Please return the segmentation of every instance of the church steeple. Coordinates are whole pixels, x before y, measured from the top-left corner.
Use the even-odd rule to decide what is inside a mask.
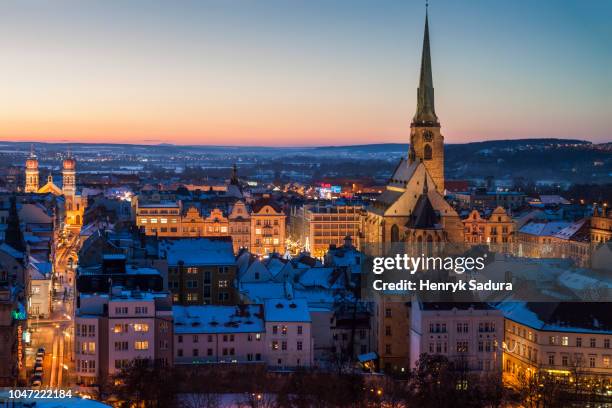
[[[426,9],[426,14],[425,23],[421,64],[419,86],[417,92],[417,106],[416,113],[413,119],[412,126],[440,126],[435,112],[434,101],[434,93],[431,62],[430,47],[428,19],[428,13]]]
[[[440,123],[434,109],[434,93],[430,49],[428,15],[426,11],[419,86],[417,92],[417,108],[411,125],[410,146],[408,157],[408,164],[423,162],[433,182],[428,188],[435,188],[440,194],[444,194],[444,138],[441,133]]]

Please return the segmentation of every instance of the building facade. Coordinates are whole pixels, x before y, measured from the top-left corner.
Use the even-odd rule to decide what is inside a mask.
[[[251,204],[251,212],[250,219],[251,223],[250,230],[251,235],[250,240],[250,251],[255,254],[261,256],[269,254],[273,252],[283,254],[286,248],[285,242],[286,238],[286,216],[282,208],[275,202],[268,198],[263,198]]]
[[[232,242],[229,237],[211,237],[207,238],[186,238],[160,241],[159,246],[159,259],[167,261],[168,273],[168,287],[172,294],[174,304],[189,305],[204,305],[208,304],[223,305],[235,304],[237,300],[237,295],[234,283],[236,276],[236,261],[234,257]]]
[[[513,220],[502,207],[497,207],[488,218],[484,216],[477,210],[472,210],[468,217],[463,220],[464,230],[465,242],[475,244],[504,244],[512,242],[515,229]]]
[[[176,364],[233,363],[265,363],[265,333],[263,305],[216,306],[212,305],[202,306],[175,306],[173,307],[174,325],[174,360]]]
[[[79,299],[80,303],[75,315],[75,369],[78,383],[87,386],[99,385],[129,365],[135,359],[155,360],[165,365],[173,365],[173,325],[171,299],[168,293],[156,292],[126,291],[119,287],[113,287],[110,294],[81,294]]]
[[[502,312],[483,303],[424,303],[413,301],[410,332],[411,364],[413,368],[422,353],[444,355],[458,367],[467,371],[485,373],[502,373],[502,344],[504,337],[504,318]]]

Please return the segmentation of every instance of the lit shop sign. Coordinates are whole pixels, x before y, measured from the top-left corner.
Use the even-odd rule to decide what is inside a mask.
[[[27,316],[25,310],[13,310],[12,313],[12,318],[15,320],[27,320]]]
[[[21,369],[23,368],[23,363],[22,359],[23,351],[23,330],[20,324],[17,328],[18,336],[17,335],[18,342],[18,346],[17,344],[18,352],[18,368]]]

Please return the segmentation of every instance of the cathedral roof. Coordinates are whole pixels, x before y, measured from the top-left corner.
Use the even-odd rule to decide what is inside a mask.
[[[418,162],[409,163],[407,159],[402,157],[400,161],[396,167],[390,180],[389,181],[388,186],[400,188],[405,188],[408,181],[410,180],[418,166]]]
[[[406,224],[407,227],[415,229],[435,229],[439,227],[440,219],[433,207],[429,198],[426,194],[422,194],[418,199],[413,212],[409,220]]]
[[[440,218],[434,209],[429,197],[427,174],[425,174],[422,193],[419,197],[409,220],[406,224],[407,227],[417,229],[435,229],[439,227],[440,223]]]

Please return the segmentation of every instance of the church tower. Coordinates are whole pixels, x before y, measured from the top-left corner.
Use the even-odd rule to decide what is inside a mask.
[[[444,139],[440,132],[440,126],[434,105],[434,93],[431,63],[428,21],[428,15],[426,11],[424,35],[422,54],[419,86],[417,92],[417,106],[416,113],[411,124],[410,148],[408,158],[409,164],[416,162],[422,162],[434,181],[436,190],[443,195],[444,191]]]
[[[27,193],[34,193],[38,191],[39,187],[39,173],[38,162],[37,158],[32,148],[30,155],[26,161],[25,172],[25,187],[24,191]]]
[[[70,156],[64,160],[63,163],[62,177],[63,177],[62,183],[62,187],[63,193],[66,197],[70,197],[74,198],[76,194],[76,161]]]

